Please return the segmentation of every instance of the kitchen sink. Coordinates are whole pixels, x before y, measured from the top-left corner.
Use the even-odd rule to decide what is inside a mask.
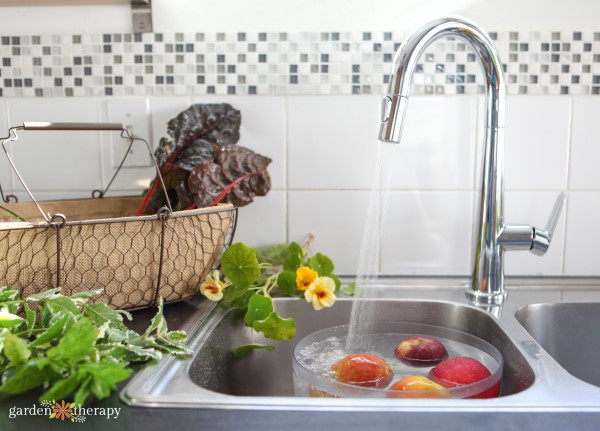
[[[600,303],[545,303],[528,305],[519,309],[516,313],[516,318],[538,343],[563,367],[574,376],[586,382],[600,387]]]
[[[467,412],[591,411],[600,413],[600,388],[592,384],[598,384],[598,374],[586,373],[583,377],[572,371],[553,348],[573,350],[570,338],[577,338],[589,352],[590,364],[598,363],[599,354],[593,351],[600,338],[581,329],[598,327],[600,304],[580,308],[552,323],[563,308],[546,305],[529,305],[535,302],[558,302],[561,297],[561,281],[553,288],[543,279],[525,281],[522,285],[512,287],[503,311],[494,315],[486,311],[466,304],[464,293],[465,280],[429,278],[384,279],[373,298],[358,300],[375,302],[377,321],[398,321],[441,326],[478,337],[496,347],[503,354],[504,364],[501,395],[497,398],[479,399],[310,398],[294,396],[293,350],[297,342],[310,333],[349,322],[353,298],[339,298],[331,309],[315,311],[303,299],[279,298],[274,300],[275,308],[281,316],[295,318],[298,331],[293,340],[276,342],[264,339],[243,325],[243,312],[228,305],[202,301],[182,329],[189,334],[188,344],[195,353],[183,361],[168,357],[138,373],[121,392],[121,399],[129,405],[151,407],[229,409],[358,411]],[[253,350],[244,358],[236,358],[232,352],[236,347],[249,343],[274,344],[276,351]],[[583,368],[580,361],[574,368]]]
[[[275,352],[255,351],[243,358],[238,359],[231,353],[235,347],[254,342],[271,344],[272,340],[262,339],[244,326],[243,315],[239,310],[231,308],[220,311],[211,333],[198,349],[189,369],[189,376],[192,381],[203,388],[219,393],[240,396],[294,396],[293,371],[292,364],[295,341],[275,342]],[[524,357],[491,315],[481,310],[457,303],[413,300],[389,300],[375,300],[377,321],[401,321],[446,327],[477,336],[495,346],[502,354],[505,359],[502,387],[502,395],[514,394],[530,387],[534,380],[534,374]],[[315,311],[304,301],[283,298],[275,300],[275,307],[280,315],[294,318],[297,324],[296,340],[321,329],[349,323],[352,301],[348,299],[338,300],[333,308],[323,311]]]

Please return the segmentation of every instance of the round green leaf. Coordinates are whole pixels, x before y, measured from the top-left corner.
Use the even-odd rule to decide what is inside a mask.
[[[334,269],[334,265],[330,258],[323,254],[318,253],[309,259],[309,267],[316,271],[320,276],[327,276],[332,273]]]
[[[230,281],[239,286],[244,287],[250,286],[257,280],[260,275],[260,269],[255,250],[241,243],[237,243],[230,246],[223,254],[221,261],[222,270],[224,274]]]
[[[299,244],[293,242],[288,246],[289,253],[284,262],[284,270],[294,272],[302,265],[304,258],[304,252]]]
[[[245,322],[247,326],[252,327],[255,321],[264,319],[268,317],[273,311],[273,304],[271,298],[256,294],[254,294],[250,299],[248,303],[248,308],[244,318]]]
[[[287,340],[294,337],[296,330],[296,322],[291,318],[284,319],[280,317],[277,312],[272,312],[266,319],[255,321],[252,327],[257,331],[263,333],[265,337],[277,340]]]
[[[235,349],[233,352],[236,357],[240,358],[248,354],[251,350],[261,349],[269,351],[274,351],[276,347],[269,345],[258,344],[254,343],[256,344],[250,344],[241,346]]]
[[[283,271],[278,274],[277,280],[277,284],[282,292],[283,293],[289,296],[293,296],[296,292],[297,289],[296,284],[296,273],[289,271]]]

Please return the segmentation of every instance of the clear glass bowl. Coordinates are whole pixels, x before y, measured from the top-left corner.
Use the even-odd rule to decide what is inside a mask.
[[[501,354],[495,347],[481,339],[466,333],[442,327],[415,323],[378,321],[367,324],[370,332],[358,336],[369,337],[369,346],[366,350],[346,352],[346,344],[349,325],[340,325],[315,332],[305,337],[298,342],[294,350],[294,383],[296,396],[329,397],[339,397],[416,398],[486,398],[498,396],[503,368],[503,359]],[[394,350],[401,341],[414,335],[420,335],[435,338],[442,342],[448,352],[446,359],[462,356],[473,358],[485,365],[492,374],[486,378],[474,383],[438,390],[403,391],[369,388],[339,382],[331,375],[330,366],[349,353],[368,353],[380,356],[389,364],[394,373],[392,384],[407,376],[420,375],[427,377],[434,365],[425,366],[406,363],[395,357]]]

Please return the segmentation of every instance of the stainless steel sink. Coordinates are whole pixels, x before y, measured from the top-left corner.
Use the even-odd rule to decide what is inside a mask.
[[[562,366],[570,373],[581,380],[600,387],[600,303],[546,303],[525,306],[516,312],[516,318],[539,344]]]
[[[510,411],[514,412],[539,411],[600,412],[600,389],[572,376],[536,340],[534,331],[521,325],[515,316],[534,315],[525,306],[535,302],[553,302],[561,299],[561,283],[549,289],[547,280],[529,280],[511,288],[509,298],[499,319],[484,311],[465,304],[464,293],[465,280],[408,278],[383,280],[376,296],[377,309],[376,318],[383,321],[395,320],[444,326],[480,337],[500,350],[505,362],[501,396],[493,399],[451,399],[311,398],[294,396],[292,358],[295,342],[317,330],[349,322],[352,300],[342,298],[330,309],[315,312],[301,299],[277,299],[274,306],[282,316],[295,318],[297,325],[297,334],[293,341],[275,342],[275,352],[254,351],[244,358],[238,359],[231,353],[235,347],[252,342],[268,342],[245,328],[240,310],[204,301],[183,328],[190,335],[189,344],[194,351],[194,356],[184,361],[167,358],[137,374],[121,393],[121,399],[129,405],[152,407],[291,410],[372,411],[455,412]]]
[[[253,342],[271,343],[261,337],[251,338],[253,334],[243,323],[243,315],[237,309],[221,309],[214,318],[214,326],[208,337],[199,347],[189,369],[189,378],[200,387],[219,393],[240,396],[273,396],[294,397],[292,359],[295,342],[276,342],[274,352],[256,351],[240,359],[234,357],[231,352],[237,346]],[[505,359],[502,387],[502,395],[509,395],[525,390],[533,384],[534,378],[533,371],[519,350],[493,317],[484,311],[456,303],[413,300],[390,300],[380,299],[375,301],[377,321],[402,321],[449,327],[456,330],[469,333],[483,339],[496,346]],[[352,301],[347,299],[340,300],[329,310],[316,312],[303,301],[291,299],[277,299],[275,303],[279,315],[295,318],[297,326],[296,340],[321,329],[349,323]]]

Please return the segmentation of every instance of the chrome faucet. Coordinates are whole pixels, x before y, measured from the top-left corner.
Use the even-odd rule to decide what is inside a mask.
[[[430,44],[441,37],[449,36],[461,39],[474,49],[485,77],[486,109],[481,189],[474,226],[471,282],[465,294],[472,304],[484,307],[502,304],[506,298],[504,286],[503,254],[505,250],[528,250],[542,256],[548,248],[566,197],[564,193],[559,194],[546,228],[540,229],[527,225],[505,225],[503,213],[503,188],[505,84],[501,62],[490,37],[474,23],[461,18],[442,18],[426,24],[408,36],[398,49],[395,57],[386,95],[383,100],[379,140],[399,144],[405,115],[407,109],[412,79],[419,57]]]

